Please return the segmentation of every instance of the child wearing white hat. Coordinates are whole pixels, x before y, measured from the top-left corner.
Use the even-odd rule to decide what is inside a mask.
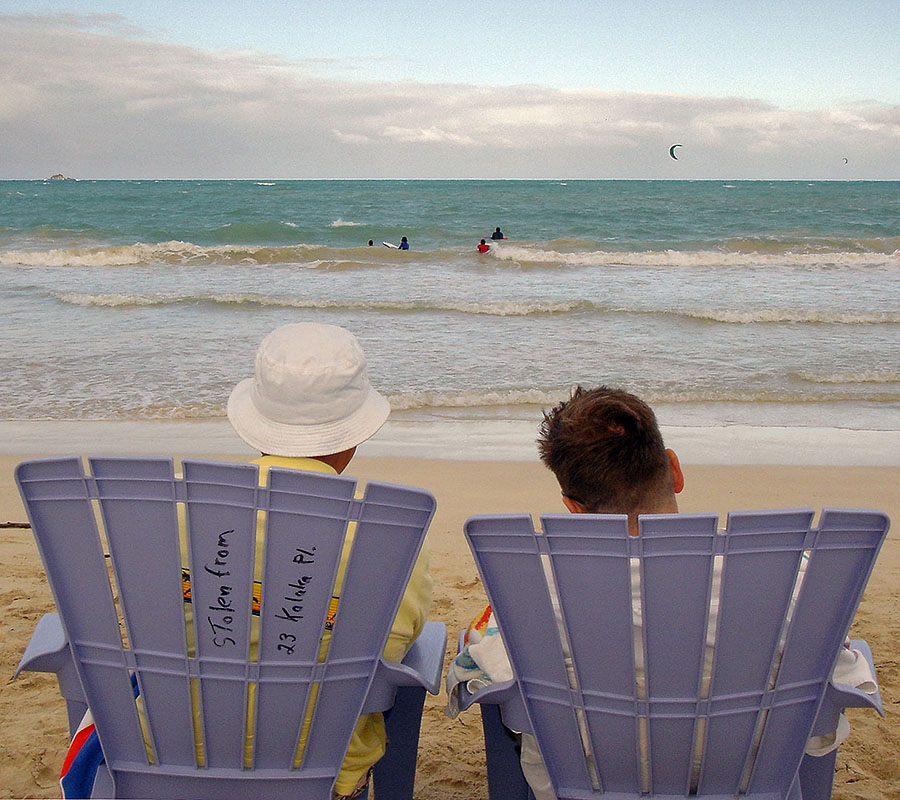
[[[285,324],[265,336],[256,353],[254,377],[243,380],[233,389],[227,404],[228,419],[241,438],[263,454],[254,462],[260,466],[260,483],[264,486],[268,470],[272,466],[341,474],[352,458],[358,445],[377,433],[390,413],[389,403],[370,385],[364,353],[356,337],[341,327],[315,323]],[[400,662],[424,626],[431,604],[432,580],[428,572],[428,550],[426,541],[412,574],[383,653],[388,660]],[[372,767],[385,752],[386,738],[383,718],[380,713],[360,716],[334,789],[335,798],[350,798],[364,792]],[[257,531],[257,555],[261,555],[262,529]],[[341,581],[345,565],[342,561],[337,581]]]
[[[378,431],[390,414],[389,403],[369,384],[365,355],[353,333],[337,326],[314,323],[297,323],[280,326],[264,338],[256,353],[254,378],[247,378],[236,385],[228,400],[227,411],[229,421],[243,440],[266,455],[334,460],[334,456],[351,451]]]

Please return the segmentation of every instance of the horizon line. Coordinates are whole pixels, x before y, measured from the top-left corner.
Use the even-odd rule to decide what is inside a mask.
[[[205,182],[228,181],[251,182],[276,181],[285,182],[374,181],[402,181],[406,182],[427,181],[536,182],[718,182],[722,181],[783,183],[792,182],[843,183],[864,182],[900,182],[900,178],[816,178],[801,177],[791,178],[736,178],[732,177],[696,178],[659,177],[655,178],[563,177],[349,177],[313,177],[291,178],[259,177],[189,177],[173,178],[131,177],[77,178],[67,176],[63,179],[45,178],[16,178],[0,177],[0,182],[68,183],[75,182]]]

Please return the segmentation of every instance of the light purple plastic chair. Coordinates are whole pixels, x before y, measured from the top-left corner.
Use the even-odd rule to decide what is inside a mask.
[[[534,733],[559,800],[658,798],[830,798],[834,758],[803,758],[807,738],[831,730],[843,705],[868,705],[881,712],[881,697],[831,683],[830,676],[890,523],[880,511],[825,509],[816,528],[811,509],[731,513],[725,534],[717,533],[717,515],[690,514],[641,517],[639,536],[629,536],[624,515],[542,515],[543,532],[536,532],[529,515],[478,516],[467,521],[466,534],[512,663],[515,679],[460,698],[461,708],[480,701],[485,718],[491,800],[526,797],[527,792],[495,710],[509,729]],[[562,607],[558,623],[544,569],[548,561]],[[632,615],[632,569],[639,571],[640,622]],[[711,600],[718,600],[717,624],[709,631]],[[568,679],[563,652],[571,654],[575,679]],[[854,643],[871,659],[864,642]]]
[[[182,478],[176,477],[171,458],[94,457],[86,474],[80,457],[28,460],[17,467],[16,476],[59,613],[41,619],[19,669],[57,672],[72,728],[90,705],[108,768],[94,786],[94,796],[224,798],[329,798],[359,714],[387,710],[391,744],[376,792],[382,798],[411,797],[424,689],[439,691],[446,635],[443,624],[429,622],[402,665],[381,660],[383,648],[436,506],[427,491],[369,481],[363,499],[355,499],[353,478],[272,468],[265,487],[259,487],[257,466],[185,459]],[[357,524],[326,658],[317,660],[323,631],[330,628],[329,607],[348,522]],[[188,655],[178,515],[179,504],[184,504],[190,560],[194,655]],[[259,513],[265,512],[265,544],[259,617],[252,615],[255,539]],[[149,762],[129,676],[136,674],[155,761]],[[205,766],[196,764],[192,686],[198,696]],[[315,708],[301,764],[292,767],[308,705]],[[252,768],[244,768],[245,729],[254,735]],[[250,626],[258,626],[258,660],[249,660]],[[255,703],[248,711],[248,688],[255,684]]]

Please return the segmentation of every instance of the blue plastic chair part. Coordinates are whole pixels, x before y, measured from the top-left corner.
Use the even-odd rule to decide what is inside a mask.
[[[815,527],[811,509],[730,513],[725,533],[719,533],[716,515],[657,515],[640,518],[640,535],[630,537],[624,515],[544,515],[539,533],[528,515],[477,516],[466,522],[467,537],[508,651],[515,679],[471,695],[461,686],[460,709],[481,702],[487,745],[491,800],[526,798],[528,788],[508,789],[518,758],[503,728],[534,734],[559,799],[662,797],[830,798],[835,756],[803,757],[808,736],[831,731],[843,706],[881,707],[881,699],[829,680],[890,522],[881,511],[826,509]],[[554,609],[548,574],[556,588],[560,611]],[[868,659],[872,658],[864,642],[853,643]]]
[[[89,704],[107,763],[109,786],[93,788],[113,797],[329,798],[359,714],[392,709],[385,720],[391,742],[374,781],[384,797],[411,798],[424,690],[439,692],[446,636],[443,624],[429,622],[401,665],[382,660],[384,646],[435,508],[434,498],[424,490],[370,482],[359,500],[353,478],[272,468],[266,486],[259,487],[257,466],[186,459],[177,478],[171,458],[90,457],[88,473],[78,457],[25,461],[16,469],[16,477],[59,613],[41,619],[18,669],[56,672],[72,730]],[[254,615],[254,556],[258,516],[265,513],[265,536],[261,595]],[[181,567],[182,536],[189,553],[192,626],[186,626]],[[336,610],[332,601],[347,528],[356,523]],[[153,756],[149,759],[129,678],[136,673]],[[312,714],[301,762],[294,768],[303,720]],[[197,765],[194,718],[198,717],[205,764]],[[244,767],[247,731],[253,734],[252,765]],[[320,641],[327,630],[332,637],[323,661],[319,661]],[[259,652],[251,658],[251,627]]]
[[[426,691],[436,695],[441,687],[447,633],[444,623],[426,622],[422,632],[412,645],[401,663],[402,670],[386,661],[378,665],[383,674],[376,678],[368,703],[375,710],[380,710],[388,702],[385,698],[394,693],[393,705],[383,711],[388,742],[385,755],[375,765],[373,776],[376,797],[412,800],[421,721]],[[54,673],[57,678],[61,694],[66,702],[70,738],[74,735],[88,707],[79,682],[58,613],[47,613],[39,620],[13,677],[24,671]],[[104,798],[115,796],[112,779],[104,763],[100,768],[91,797]]]

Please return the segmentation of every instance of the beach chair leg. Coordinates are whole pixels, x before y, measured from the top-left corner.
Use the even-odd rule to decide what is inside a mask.
[[[426,689],[418,687],[398,687],[393,707],[384,713],[388,745],[384,756],[375,766],[373,778],[375,798],[379,800],[412,800],[413,795],[420,728]]]
[[[110,798],[114,797],[114,789],[111,775],[104,761],[99,766],[94,781],[91,793],[91,798]]]
[[[481,704],[480,708],[484,734],[489,796],[490,800],[535,800],[522,773],[520,759],[520,747],[516,735],[504,726],[501,717],[499,704]]]
[[[827,800],[831,797],[836,761],[837,749],[829,753],[819,757],[805,755],[801,762],[799,777],[803,800]]]

